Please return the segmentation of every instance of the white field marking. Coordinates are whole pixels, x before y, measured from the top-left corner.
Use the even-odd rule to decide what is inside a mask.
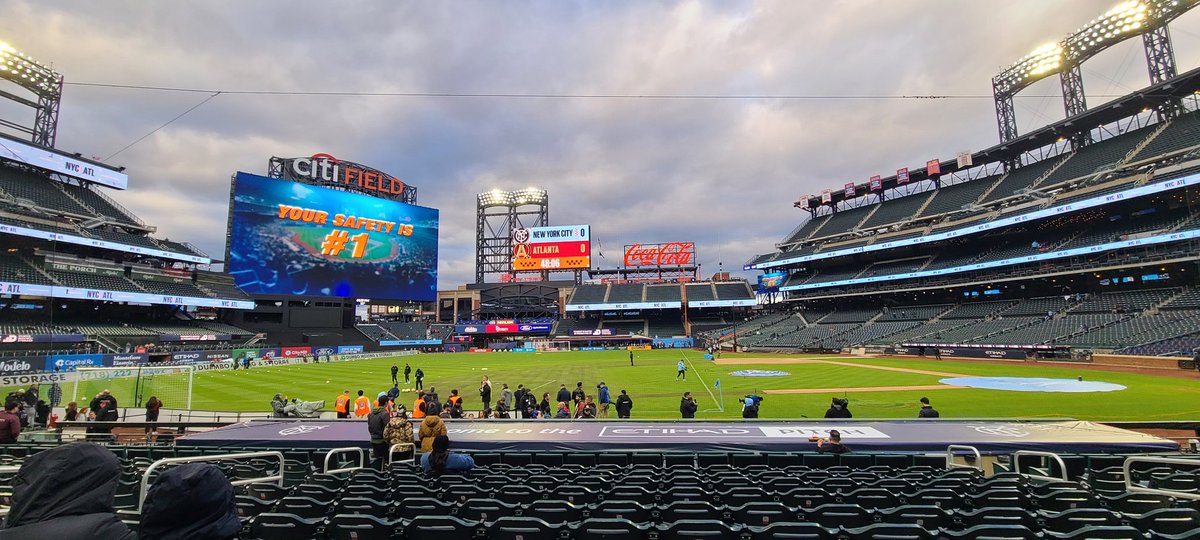
[[[551,380],[553,381],[548,381],[537,386],[527,389],[530,391],[532,391],[538,388],[551,384],[556,381]]]
[[[723,404],[718,400],[702,377],[696,369],[686,354],[681,352],[690,369],[693,371],[711,397],[718,408],[723,408]]]

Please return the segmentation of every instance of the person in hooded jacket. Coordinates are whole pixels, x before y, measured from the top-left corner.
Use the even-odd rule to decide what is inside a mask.
[[[682,397],[680,407],[681,417],[685,419],[694,419],[698,409],[698,405],[695,399],[690,392],[685,392]]]
[[[114,499],[121,472],[121,463],[110,450],[92,443],[77,442],[39,452],[25,460],[12,482],[12,504],[0,533],[0,540],[60,540],[80,538],[95,540],[136,540],[136,535],[115,516]]]
[[[430,452],[435,438],[439,436],[445,436],[448,434],[446,426],[442,419],[436,415],[425,416],[425,418],[418,431],[418,435],[420,442],[420,447],[422,452]]]
[[[202,463],[188,463],[176,466],[159,475],[148,491],[138,535],[140,540],[230,540],[238,538],[242,523],[237,514],[233,489],[231,483],[215,465]]]
[[[384,432],[390,418],[390,414],[387,407],[388,399],[385,395],[377,399],[376,405],[367,416],[367,425],[374,457],[375,460],[380,460],[381,464],[386,464],[386,460],[385,455],[388,450],[387,442],[384,436]]]

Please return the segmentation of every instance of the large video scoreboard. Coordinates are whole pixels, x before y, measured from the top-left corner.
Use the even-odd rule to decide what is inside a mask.
[[[513,271],[586,269],[590,267],[590,225],[566,225],[560,226],[521,228],[513,229]]]
[[[227,266],[239,288],[248,293],[428,301],[436,300],[438,253],[438,210],[366,195],[239,172],[236,176],[231,205],[231,218]]]

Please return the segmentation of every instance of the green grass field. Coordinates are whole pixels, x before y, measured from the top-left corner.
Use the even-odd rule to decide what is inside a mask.
[[[690,390],[700,403],[698,418],[740,418],[740,400],[746,393],[783,389],[839,388],[845,391],[804,394],[767,394],[761,409],[762,418],[821,418],[832,396],[847,397],[856,418],[915,418],[920,396],[928,396],[944,418],[1029,418],[1068,417],[1093,420],[1187,420],[1200,418],[1200,385],[1193,379],[1056,366],[889,358],[862,359],[845,356],[810,356],[806,358],[851,364],[715,365],[697,351],[637,351],[636,366],[630,368],[626,351],[538,353],[484,353],[432,354],[314,365],[308,364],[195,374],[192,409],[235,411],[268,411],[270,398],[277,392],[305,400],[327,400],[327,410],[342,389],[363,390],[372,396],[390,387],[390,365],[408,363],[425,371],[425,388],[436,387],[442,398],[457,388],[469,409],[480,405],[477,389],[482,375],[489,375],[494,385],[493,400],[498,399],[502,382],[514,390],[520,383],[553,397],[561,383],[571,388],[580,380],[591,395],[598,381],[606,381],[614,396],[622,389],[628,390],[634,402],[633,418],[678,418],[680,395]],[[888,371],[857,366],[881,366],[981,376],[1076,377],[1125,385],[1127,390],[1101,393],[1050,393],[960,389],[877,391],[854,391],[865,387],[938,385],[939,375]],[[729,375],[740,369],[780,370],[791,373],[787,377],[751,378]],[[675,381],[677,360],[685,357],[690,365],[686,381]],[[132,393],[125,382],[113,381],[110,387],[120,400]],[[403,402],[410,407],[414,396],[410,385],[401,384]],[[712,386],[717,379],[721,379],[725,412],[718,410],[722,392]],[[723,359],[764,357],[760,355],[725,355]],[[69,396],[74,385],[67,384],[63,392]],[[168,408],[179,406],[164,396]]]

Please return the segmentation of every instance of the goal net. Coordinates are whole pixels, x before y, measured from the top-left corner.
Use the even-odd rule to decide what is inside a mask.
[[[570,341],[562,341],[546,340],[544,341],[540,341],[530,342],[529,345],[539,351],[549,352],[550,351],[570,351]]]
[[[90,367],[77,368],[75,383],[69,401],[75,401],[80,408],[87,407],[93,398],[106,389],[116,398],[121,409],[144,409],[146,402],[153,396],[160,400],[164,409],[191,409],[193,366],[187,365],[172,366]],[[131,420],[136,420],[145,413],[130,413]]]

